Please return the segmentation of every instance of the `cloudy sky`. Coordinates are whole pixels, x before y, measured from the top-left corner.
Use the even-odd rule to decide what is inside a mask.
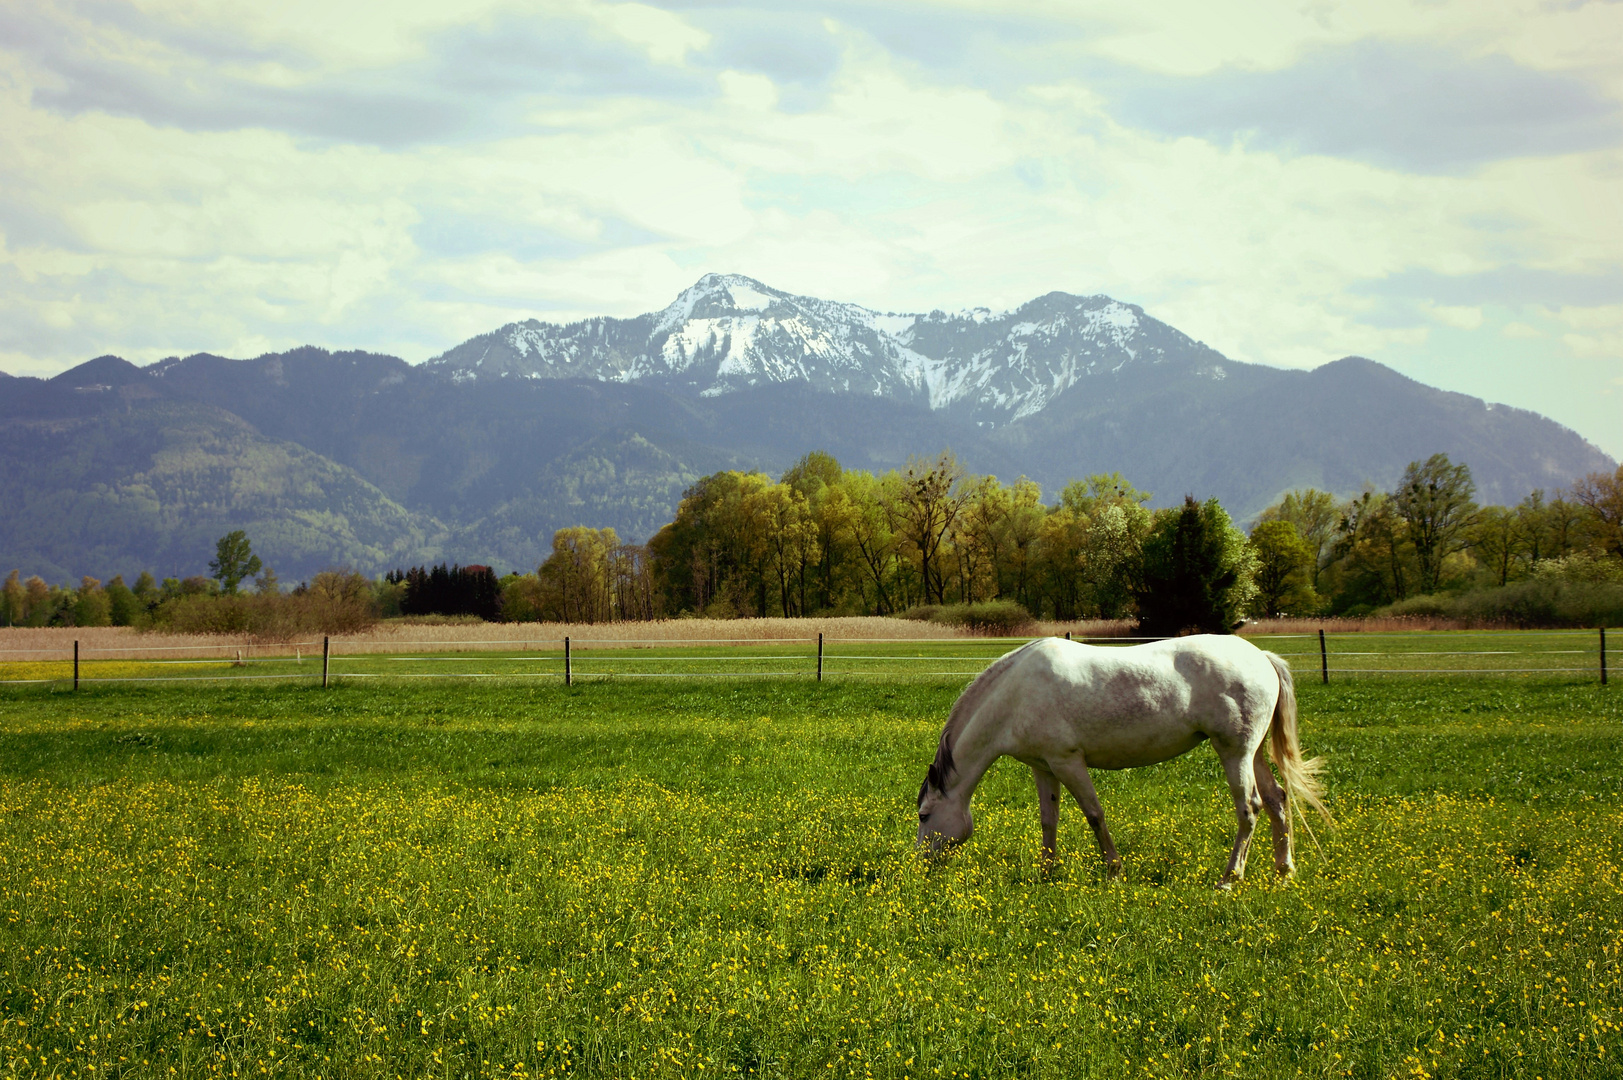
[[[290,0],[0,0],[0,371],[47,375],[108,351],[139,362],[202,350],[242,357],[307,343],[375,349],[419,361],[512,319],[636,313],[660,307],[706,270],[746,273],[778,287],[894,311],[1013,305],[1054,289],[1128,300],[1234,358],[1296,368],[1362,353],[1426,382],[1547,413],[1623,458],[1623,2],[1540,0],[1319,3],[771,3],[546,3]]]

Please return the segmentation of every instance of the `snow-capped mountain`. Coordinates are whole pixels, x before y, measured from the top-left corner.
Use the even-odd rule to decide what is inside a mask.
[[[913,402],[993,426],[1034,414],[1065,391],[1090,377],[1118,371],[1126,365],[1180,361],[1206,377],[1222,378],[1221,356],[1172,328],[1106,296],[1080,297],[1054,291],[1012,311],[995,313],[983,308],[951,313],[895,314],[783,292],[741,275],[707,274],[663,310],[630,319],[596,318],[566,325],[527,320],[472,339],[425,365],[459,381],[495,378],[582,378],[616,382],[652,381],[711,398],[759,385],[801,383],[822,392],[873,396]]]

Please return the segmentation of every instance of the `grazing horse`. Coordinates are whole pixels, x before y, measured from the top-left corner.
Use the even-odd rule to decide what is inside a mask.
[[[1045,863],[1054,858],[1061,784],[1076,798],[1094,833],[1110,877],[1122,869],[1088,770],[1142,767],[1172,759],[1210,739],[1225,771],[1238,819],[1237,833],[1220,888],[1242,878],[1257,817],[1265,807],[1271,826],[1276,869],[1281,876],[1293,872],[1291,817],[1293,799],[1299,798],[1329,819],[1318,777],[1323,759],[1303,760],[1298,742],[1296,698],[1287,662],[1235,636],[1199,635],[1126,647],[1099,647],[1053,638],[1035,640],[1001,657],[975,679],[954,704],[918,796],[919,843],[934,850],[969,839],[974,825],[968,804],[977,785],[997,757],[1009,755],[1032,767],[1039,798]],[[1263,744],[1269,735],[1280,782],[1270,769]]]

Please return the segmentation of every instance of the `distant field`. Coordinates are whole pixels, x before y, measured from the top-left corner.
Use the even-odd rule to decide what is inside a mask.
[[[1326,754],[1337,825],[1302,838],[1298,879],[1282,885],[1260,872],[1231,896],[1212,891],[1234,826],[1214,756],[1203,749],[1160,768],[1099,776],[1100,794],[1127,862],[1126,880],[1106,885],[1077,810],[1062,818],[1062,865],[1048,881],[1037,872],[1038,829],[1028,773],[1006,761],[977,794],[977,834],[965,849],[933,868],[911,851],[913,796],[961,677],[580,681],[343,680],[327,691],[304,684],[18,686],[0,696],[0,1075],[394,1075],[1289,1076],[1616,1076],[1623,1040],[1623,713],[1617,688],[1548,675],[1500,677],[1377,676],[1301,685],[1306,749]]]

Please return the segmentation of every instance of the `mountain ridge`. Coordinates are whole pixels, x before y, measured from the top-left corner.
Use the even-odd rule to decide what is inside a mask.
[[[1051,292],[1012,309],[896,314],[792,295],[737,275],[706,275],[662,309],[629,319],[510,323],[416,367],[388,354],[306,347],[239,360],[202,352],[138,367],[109,353],[48,379],[8,377],[0,394],[0,488],[12,527],[0,527],[0,563],[56,573],[198,573],[212,553],[210,531],[253,525],[256,548],[286,579],[342,562],[370,573],[443,557],[510,568],[530,568],[548,551],[553,529],[576,524],[614,527],[625,541],[647,539],[695,478],[726,467],[780,473],[807,450],[826,449],[848,467],[881,471],[950,446],[973,472],[1036,479],[1051,497],[1068,479],[1117,470],[1166,506],[1187,493],[1218,497],[1239,521],[1249,519],[1289,488],[1312,485],[1343,495],[1392,486],[1407,463],[1440,451],[1471,466],[1484,502],[1514,503],[1536,487],[1553,488],[1616,463],[1573,431],[1535,413],[1424,385],[1365,357],[1347,357],[1305,372],[1237,362],[1112,298]],[[536,328],[523,353],[512,343],[514,328]],[[117,454],[96,432],[117,429]]]
[[[459,381],[495,378],[587,378],[618,382],[650,381],[713,398],[761,384],[800,382],[827,392],[880,396],[964,415],[981,424],[1002,424],[1040,411],[1048,402],[1089,376],[1134,363],[1178,361],[1221,368],[1226,358],[1130,305],[1101,294],[1085,297],[1054,291],[1000,313],[982,307],[954,312],[883,313],[852,304],[790,294],[739,274],[706,274],[662,310],[626,319],[603,317],[562,324],[529,320],[508,324],[429,359],[424,366]]]

